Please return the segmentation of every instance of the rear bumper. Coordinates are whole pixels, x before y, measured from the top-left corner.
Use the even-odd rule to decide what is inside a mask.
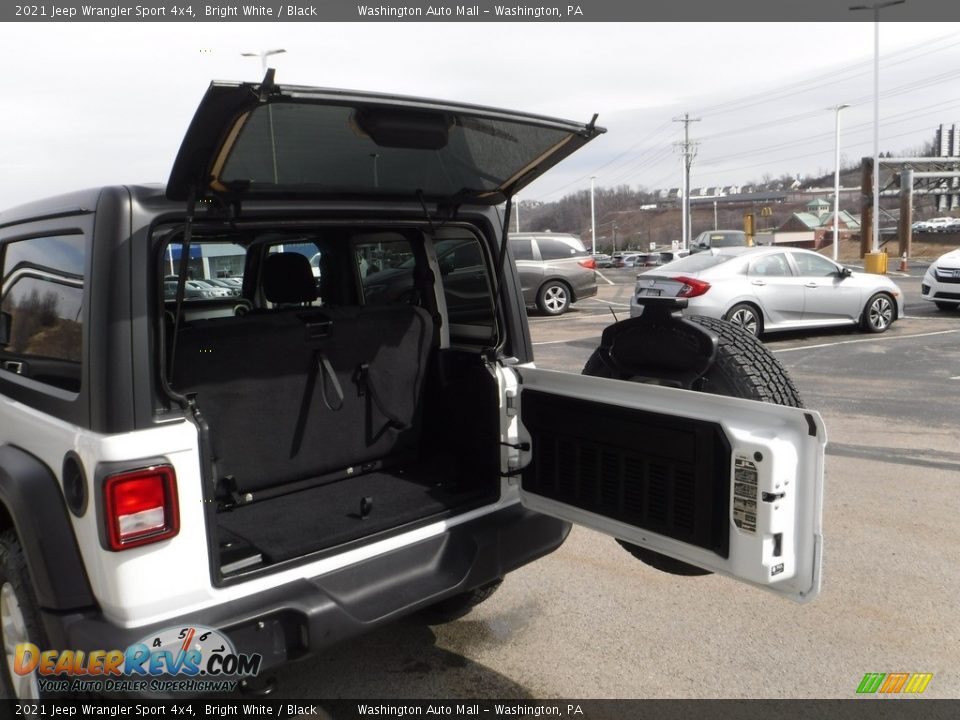
[[[590,284],[578,287],[575,291],[576,294],[575,301],[579,301],[586,298],[596,296],[597,294],[597,286],[594,282]]]
[[[231,639],[238,653],[259,653],[262,657],[259,673],[319,651],[345,639],[380,627],[447,597],[484,585],[558,548],[569,534],[570,524],[514,505],[451,529],[447,533],[316,578],[301,579],[243,599],[152,625],[130,629],[117,627],[99,615],[45,616],[52,649],[90,650],[125,649],[170,627],[208,626],[223,632]]]

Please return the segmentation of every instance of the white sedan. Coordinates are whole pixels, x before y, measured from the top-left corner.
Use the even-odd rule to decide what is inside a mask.
[[[869,332],[882,333],[903,314],[903,292],[888,278],[881,275],[856,273],[815,252],[794,248],[758,247],[737,247],[704,251],[639,274],[631,304],[631,317],[641,315],[644,300],[651,297],[679,297],[688,299],[686,314],[701,315],[723,319],[739,325],[756,336],[764,333],[817,327],[858,326]]]
[[[955,249],[943,255],[930,265],[926,272],[921,285],[922,299],[934,302],[937,308],[944,311],[955,310],[960,306],[960,249]]]

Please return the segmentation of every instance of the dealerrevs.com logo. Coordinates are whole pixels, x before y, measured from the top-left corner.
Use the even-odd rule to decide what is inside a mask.
[[[106,691],[145,692],[232,692],[240,680],[255,676],[259,671],[262,659],[261,654],[238,654],[228,637],[217,630],[202,626],[172,627],[150,635],[122,650],[42,650],[32,643],[17,644],[15,652],[14,672],[22,676],[34,674],[40,692],[91,692]]]

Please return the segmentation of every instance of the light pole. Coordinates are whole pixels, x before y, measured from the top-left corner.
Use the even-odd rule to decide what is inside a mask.
[[[872,245],[871,252],[876,253],[879,248],[879,216],[880,212],[879,201],[879,15],[881,9],[896,5],[905,3],[907,0],[887,0],[866,5],[849,6],[850,11],[867,10],[873,10],[875,27],[874,50],[874,145],[873,162],[873,208]]]
[[[836,263],[838,259],[839,231],[839,203],[840,179],[840,111],[851,106],[848,104],[839,104],[834,107],[835,113],[835,179],[833,235],[833,259]]]
[[[274,55],[286,53],[285,49],[279,48],[281,49],[262,50],[257,52],[247,52],[241,53],[241,56],[246,57],[259,57],[261,61],[261,67],[263,75],[265,75],[267,68],[267,57]]]
[[[272,158],[273,179],[274,185],[278,184],[278,173],[273,116],[273,109],[272,105],[268,105],[267,109]],[[263,50],[256,52],[250,52],[240,53],[244,57],[259,57],[261,61],[262,78],[266,75],[267,69],[267,60],[268,56],[286,53],[286,49],[281,49]]]
[[[515,222],[516,232],[519,233],[520,231],[519,204],[519,198],[515,198],[514,209],[515,207]]]
[[[592,255],[596,255],[596,234],[594,194],[594,187],[596,176],[591,176],[591,229],[592,251]]]

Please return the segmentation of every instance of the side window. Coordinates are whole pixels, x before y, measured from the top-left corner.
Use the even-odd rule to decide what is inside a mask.
[[[363,303],[367,305],[409,304],[413,299],[415,294],[414,280],[415,259],[409,242],[397,235],[386,233],[383,238],[364,240],[353,244],[353,259],[356,271],[360,279]]]
[[[792,275],[790,268],[785,256],[781,253],[769,255],[759,258],[752,263],[749,268],[749,275],[753,276],[768,277],[788,277]]]
[[[463,342],[489,342],[493,332],[493,299],[489,272],[480,243],[475,237],[441,240],[435,247],[449,320],[451,339]]]
[[[585,250],[581,251],[572,245],[554,238],[548,238],[538,237],[537,242],[542,259],[546,261],[565,259],[576,257],[584,257],[588,254]]]
[[[241,294],[246,253],[246,249],[238,244],[224,242],[197,241],[190,244],[187,266],[187,277],[184,284],[184,302],[219,299],[237,297]],[[169,243],[164,251],[164,297],[166,301],[175,301],[181,265],[183,247],[178,243]]]
[[[81,234],[26,239],[9,243],[3,250],[2,285],[0,292],[0,367],[67,390],[79,391],[82,354],[82,311],[84,300],[84,270],[86,259],[86,241]]]
[[[529,238],[511,238],[508,242],[512,253],[515,260],[533,260],[532,240]]]
[[[791,254],[799,269],[800,275],[805,276],[823,277],[835,275],[837,272],[837,267],[830,261],[816,254],[798,253],[791,253]]]

